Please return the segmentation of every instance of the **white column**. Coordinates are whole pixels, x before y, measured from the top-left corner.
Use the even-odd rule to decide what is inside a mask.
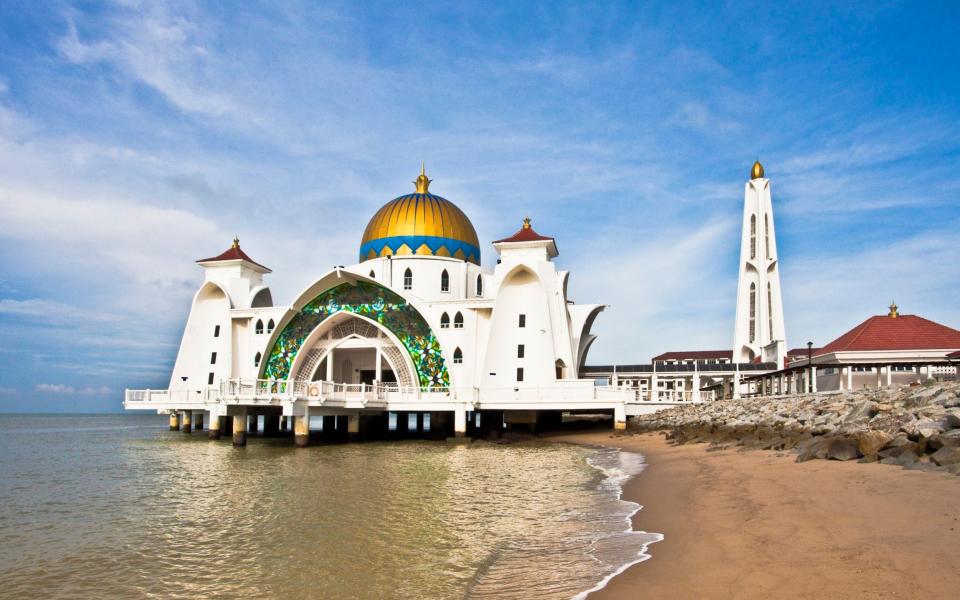
[[[850,366],[846,366],[846,382],[847,390],[852,391],[853,389],[853,368]]]
[[[376,360],[375,375],[375,379],[378,383],[382,381],[382,348],[378,345],[376,349]]]
[[[619,404],[614,407],[614,430],[626,430],[626,420],[625,405],[622,403]]]
[[[886,386],[891,386],[892,384],[892,365],[888,365],[884,368],[886,368]]]
[[[333,381],[333,368],[334,354],[334,350],[330,350],[326,358],[327,363],[326,366],[326,381]]]
[[[700,390],[701,384],[699,372],[698,371],[694,373],[692,382],[693,384],[693,388],[691,397],[692,401],[697,402],[701,400],[700,394]]]
[[[466,416],[466,409],[463,407],[459,407],[455,409],[455,418],[454,427],[455,437],[465,437],[467,429]]]
[[[883,387],[882,382],[882,372],[883,366],[878,365],[874,368],[876,369],[875,378],[875,387],[878,389]]]
[[[649,400],[653,401],[657,399],[658,392],[658,388],[659,382],[658,377],[655,372],[651,378],[650,382],[649,395]]]
[[[817,382],[817,367],[813,365],[810,369],[811,384],[810,388],[812,393],[816,393],[818,391]]]

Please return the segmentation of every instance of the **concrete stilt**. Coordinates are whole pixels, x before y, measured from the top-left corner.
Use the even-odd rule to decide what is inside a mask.
[[[309,442],[309,417],[306,415],[302,416],[294,416],[294,433],[295,445],[298,447],[306,447]]]
[[[186,410],[188,411],[183,411],[181,419],[182,421],[182,426],[181,430],[185,433],[192,433],[192,425],[191,423],[192,411]]]
[[[455,408],[454,423],[454,433],[455,437],[465,437],[467,431],[466,412],[465,408]]]
[[[360,429],[360,417],[358,413],[354,415],[349,415],[347,425],[347,433],[348,439],[354,440],[359,437]]]
[[[219,439],[221,434],[221,421],[222,417],[214,415],[211,415],[209,419],[208,434],[209,439]]]
[[[625,408],[625,404],[620,404],[615,406],[614,411],[614,429],[620,431],[625,430],[627,425]]]
[[[242,447],[246,446],[247,440],[247,420],[248,418],[246,414],[237,415],[232,418],[233,426],[233,431],[232,438],[234,447]]]
[[[169,415],[169,430],[174,431],[179,430],[179,413],[176,411],[171,411]]]

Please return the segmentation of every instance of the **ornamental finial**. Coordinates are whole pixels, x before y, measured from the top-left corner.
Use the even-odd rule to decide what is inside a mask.
[[[530,217],[525,217],[523,220],[523,224],[522,229],[531,229],[531,221]]]
[[[761,163],[757,160],[754,164],[751,170],[751,180],[755,179],[764,178],[764,169]]]
[[[235,249],[239,249],[239,240],[238,236],[235,235],[234,240],[233,238],[232,248]]]
[[[420,174],[414,182],[416,187],[415,189],[417,194],[428,194],[429,186],[432,180],[427,177],[425,173],[425,165],[422,160]]]
[[[898,311],[898,307],[894,300],[889,307],[889,311],[888,316],[892,318],[897,318],[899,315]]]

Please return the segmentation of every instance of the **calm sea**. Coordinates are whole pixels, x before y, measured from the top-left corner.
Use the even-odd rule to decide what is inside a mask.
[[[0,596],[17,598],[570,598],[596,586],[621,568],[643,558],[645,545],[659,536],[626,531],[628,518],[638,506],[619,499],[620,483],[643,466],[639,455],[549,443],[449,445],[443,442],[385,442],[314,446],[297,450],[287,441],[252,438],[246,449],[234,450],[228,440],[210,442],[205,435],[168,432],[165,416],[0,416]]]

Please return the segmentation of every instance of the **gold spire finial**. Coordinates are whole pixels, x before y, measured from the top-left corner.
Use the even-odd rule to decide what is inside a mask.
[[[523,224],[522,229],[531,229],[531,218],[527,216],[523,220]]]
[[[232,248],[237,250],[240,246],[239,245],[239,240],[238,236],[235,235],[234,240],[233,238]]]
[[[895,302],[896,301],[892,301],[891,305],[889,307],[889,312],[888,316],[892,318],[897,318],[899,315],[898,311],[898,307]]]
[[[425,165],[422,160],[421,167],[421,171],[418,177],[414,182],[416,187],[415,189],[417,194],[428,194],[429,186],[432,180],[427,177],[425,173]]]
[[[751,172],[751,180],[755,179],[764,178],[764,170],[762,164],[757,160],[753,165]]]

